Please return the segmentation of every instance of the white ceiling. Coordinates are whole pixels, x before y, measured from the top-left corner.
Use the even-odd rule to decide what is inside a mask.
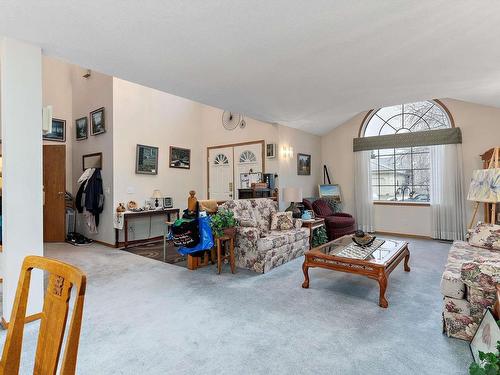
[[[500,2],[495,0],[469,1],[452,0],[442,1],[267,0],[198,0],[88,0],[84,1],[0,0],[0,34],[31,42],[42,47],[45,54],[58,57],[79,65],[214,106],[242,113],[251,117],[294,127],[322,135],[361,111],[380,106],[433,98],[449,97],[495,106],[500,105]]]

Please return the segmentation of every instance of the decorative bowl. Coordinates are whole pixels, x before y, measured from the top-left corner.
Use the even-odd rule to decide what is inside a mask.
[[[367,247],[371,245],[374,241],[376,238],[376,236],[368,235],[370,234],[360,233],[356,233],[352,238],[353,242],[362,247]]]

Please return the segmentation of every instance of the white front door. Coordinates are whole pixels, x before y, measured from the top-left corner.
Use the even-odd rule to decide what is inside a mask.
[[[209,175],[208,198],[216,200],[229,200],[233,199],[233,147],[228,147],[226,148],[221,148],[209,149],[208,153],[209,165]]]
[[[262,143],[255,143],[251,144],[234,146],[234,169],[235,191],[242,187],[246,188],[250,186],[242,186],[242,179],[245,185],[248,178],[246,175],[249,173],[263,173],[262,166]]]

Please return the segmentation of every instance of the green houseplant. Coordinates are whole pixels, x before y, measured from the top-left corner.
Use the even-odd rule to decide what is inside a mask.
[[[316,247],[328,242],[328,239],[326,230],[324,226],[323,226],[314,230],[313,232],[312,247]]]
[[[232,211],[224,209],[220,209],[215,215],[211,216],[210,226],[212,230],[214,236],[219,237],[223,236],[225,233],[230,235],[234,234],[235,228],[237,226],[237,222]]]
[[[469,375],[496,375],[500,374],[500,340],[497,343],[497,353],[486,353],[479,351],[479,357],[482,362],[480,365],[474,362],[470,365],[469,370]]]

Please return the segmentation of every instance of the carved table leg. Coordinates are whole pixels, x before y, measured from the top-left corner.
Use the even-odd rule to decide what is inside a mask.
[[[304,281],[302,285],[302,288],[309,288],[309,278],[308,271],[309,267],[307,265],[305,261],[302,266],[302,268],[304,275],[305,280]]]
[[[404,269],[406,272],[410,272],[410,268],[408,264],[410,257],[410,253],[408,249],[407,248],[404,264]]]
[[[387,282],[387,277],[384,271],[381,271],[378,276],[378,281],[380,290],[379,295],[379,305],[384,308],[388,308],[388,302],[385,297],[385,294],[387,286],[388,280]]]

